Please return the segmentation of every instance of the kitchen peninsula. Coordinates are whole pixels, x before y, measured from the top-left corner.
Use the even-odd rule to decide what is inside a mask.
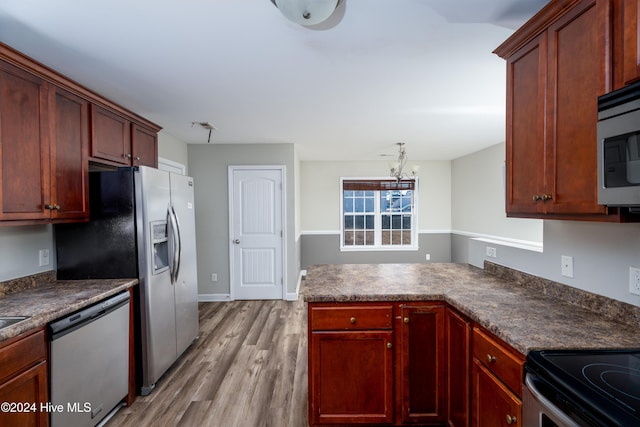
[[[467,425],[473,414],[473,425],[489,425],[493,417],[498,424],[521,425],[521,400],[524,357],[532,349],[553,349],[636,348],[640,346],[637,335],[640,309],[632,306],[486,262],[484,270],[464,264],[407,264],[317,265],[308,268],[302,292],[309,309],[309,417],[311,425],[339,423],[443,425],[447,420],[458,419],[449,425]],[[494,414],[482,412],[483,402],[498,401]]]

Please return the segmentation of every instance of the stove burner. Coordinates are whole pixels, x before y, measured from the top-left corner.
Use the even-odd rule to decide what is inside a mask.
[[[605,394],[622,404],[630,410],[636,412],[636,409],[627,402],[631,401],[640,401],[640,369],[619,365],[604,363],[592,363],[585,365],[582,369],[582,373],[585,379],[592,385]]]

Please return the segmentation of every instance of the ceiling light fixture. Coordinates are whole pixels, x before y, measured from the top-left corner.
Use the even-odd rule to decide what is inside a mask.
[[[207,142],[210,143],[211,135],[213,130],[217,130],[216,127],[209,122],[198,122],[194,121],[193,123],[192,121],[192,128],[195,124],[200,126],[204,129],[209,130],[208,138]]]
[[[286,18],[295,23],[304,26],[309,26],[318,24],[328,19],[335,11],[338,6],[343,0],[270,0],[280,11]]]
[[[398,157],[397,161],[389,163],[390,175],[396,178],[399,183],[403,179],[415,179],[420,166],[414,165],[409,175],[404,170],[407,160],[405,147],[405,143],[398,142]]]

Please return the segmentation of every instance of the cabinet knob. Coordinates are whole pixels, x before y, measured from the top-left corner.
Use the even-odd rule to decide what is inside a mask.
[[[140,157],[138,156],[136,156],[135,159],[136,161],[140,161]]]
[[[489,354],[487,354],[487,361],[490,363],[495,363],[496,361],[496,357]]]
[[[390,349],[393,347],[392,343],[390,342],[387,343],[387,348]]]
[[[356,322],[356,318],[355,317],[351,317],[350,319],[350,323],[353,324],[357,323]]]
[[[542,196],[538,195],[534,195],[533,197],[533,201],[538,201],[542,200]]]
[[[407,317],[406,316],[403,320],[405,324],[408,324],[409,322],[409,318]]]
[[[547,194],[544,194],[541,196],[541,200],[544,201],[551,200],[552,198],[552,196]]]
[[[60,206],[56,204],[48,204],[44,206],[46,207],[44,208],[51,210],[60,210]]]
[[[132,158],[132,155],[129,153],[127,153],[122,155],[124,156],[122,157],[130,159]]]
[[[518,417],[507,414],[506,417],[506,421],[508,425],[514,424],[517,422],[517,418]]]

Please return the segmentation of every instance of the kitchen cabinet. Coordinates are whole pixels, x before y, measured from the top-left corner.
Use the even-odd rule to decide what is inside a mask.
[[[447,377],[446,381],[447,423],[448,427],[468,427],[470,423],[470,386],[471,374],[470,370],[471,328],[471,321],[451,308],[447,308],[445,312],[446,362]]]
[[[309,420],[311,425],[340,424],[394,425],[415,424],[443,424],[445,415],[444,304],[435,302],[401,302],[392,304],[380,302],[355,303],[309,303]]]
[[[522,400],[521,400],[524,357],[481,327],[475,326],[472,333],[472,423],[473,427],[488,427],[509,426],[516,427],[522,425]]]
[[[623,0],[621,13],[622,17],[621,27],[622,27],[623,46],[622,51],[622,67],[623,81],[626,85],[640,78],[640,0]]]
[[[89,161],[111,165],[145,165],[157,167],[157,138],[158,126],[96,94],[39,63],[0,43],[0,223],[13,225],[84,221],[88,220],[88,177]],[[115,157],[118,150],[110,145],[121,143],[121,156],[128,154],[131,158]],[[91,141],[91,136],[97,136],[96,141]]]
[[[509,217],[614,221],[625,220],[618,209],[610,209],[597,203],[597,170],[596,143],[597,97],[611,90],[612,86],[613,18],[612,0],[582,0],[578,1],[553,1],[494,51],[507,60],[506,185],[506,210]]]
[[[397,373],[401,423],[407,423],[412,424],[443,423],[445,414],[445,370],[444,305],[435,303],[428,303],[413,302],[399,304],[397,308],[401,316],[397,316],[398,326],[396,331],[398,344],[397,357]]]
[[[92,132],[91,143],[91,157],[94,161],[111,163],[116,165],[133,166],[143,165],[157,167],[157,131],[151,130],[131,121],[132,120],[97,105],[91,105]]]
[[[58,222],[68,220],[84,220],[88,218],[88,168],[87,159],[88,137],[88,113],[86,101],[52,85],[43,79],[5,62],[0,60],[0,152],[2,157],[1,170],[2,182],[0,219],[24,222],[46,220]]]
[[[41,410],[41,405],[48,402],[48,396],[46,350],[46,337],[43,328],[35,331],[28,332],[0,344],[0,402],[7,402],[9,411],[0,410],[0,425],[49,426],[49,413]],[[10,405],[15,405],[14,409]]]
[[[311,425],[322,424],[391,424],[393,420],[393,351],[392,306],[372,304],[358,305],[327,305],[319,303],[309,305],[309,421]]]

